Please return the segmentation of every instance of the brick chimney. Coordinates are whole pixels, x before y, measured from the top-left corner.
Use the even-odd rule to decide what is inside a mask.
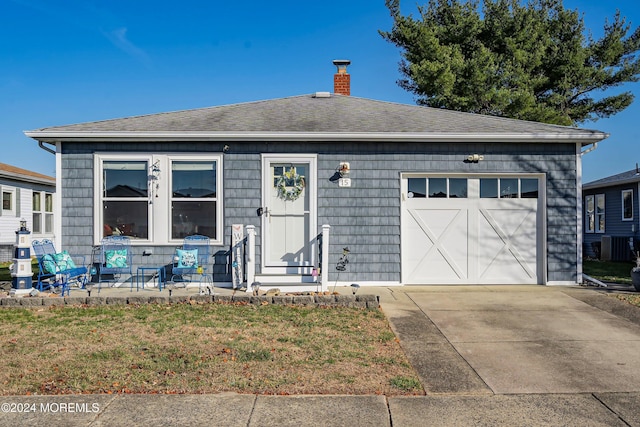
[[[347,72],[347,67],[352,62],[349,60],[334,60],[333,63],[337,67],[337,71],[334,75],[334,93],[341,95],[350,96],[350,76]]]

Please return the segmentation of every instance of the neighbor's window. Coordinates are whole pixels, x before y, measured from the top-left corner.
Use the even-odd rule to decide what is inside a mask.
[[[595,196],[591,195],[585,196],[585,231],[588,233],[595,233]]]
[[[605,233],[605,198],[604,194],[597,194],[595,197],[595,220],[596,232],[601,233]]]
[[[32,229],[33,233],[45,233],[49,234],[53,233],[53,194],[34,191],[32,194]]]
[[[596,195],[589,195],[585,197],[585,231],[588,233],[604,233],[605,229],[605,201],[604,194],[598,194]]]
[[[622,221],[629,221],[633,220],[634,215],[633,214],[633,190],[622,190]]]
[[[6,212],[12,212],[14,208],[14,192],[10,190],[3,190],[2,193],[2,210]]]
[[[32,196],[32,233],[42,233],[42,212],[41,193],[33,191]]]
[[[187,236],[195,234],[205,235],[215,240],[217,233],[216,227],[217,219],[217,162],[213,160],[207,161],[180,161],[171,161],[171,185],[172,189],[171,202],[171,239],[182,239]]]
[[[100,171],[98,175],[102,189],[99,202],[102,210],[96,213],[96,239],[111,235],[122,235],[131,237],[134,241],[144,241],[159,244],[177,244],[186,236],[196,234],[205,235],[218,244],[222,241],[221,220],[222,206],[218,197],[221,192],[220,184],[222,156],[217,154],[192,156],[184,155],[145,155],[141,154],[119,155],[96,155],[96,168]]]
[[[45,193],[45,205],[44,203],[45,211],[45,233],[53,233],[53,194],[49,193]]]

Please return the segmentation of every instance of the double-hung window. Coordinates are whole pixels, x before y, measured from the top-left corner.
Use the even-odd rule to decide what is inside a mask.
[[[44,192],[34,191],[32,194],[32,230],[34,234],[41,234],[39,233],[49,234],[53,234],[53,194]]]
[[[34,191],[32,194],[32,231],[34,234],[38,234],[42,233],[42,216],[43,218],[42,209],[42,204],[41,193]]]
[[[45,200],[44,204],[45,212],[45,230],[44,230],[46,234],[52,234],[54,226],[53,211],[53,193],[44,193]]]
[[[181,155],[177,154],[131,154],[127,155],[97,154],[96,159],[96,177],[100,190],[96,204],[99,208],[95,213],[96,241],[108,235],[122,235],[131,237],[133,243],[142,242],[157,244],[179,244],[186,236],[197,234],[208,236],[212,242],[222,243],[222,209],[221,196],[222,156],[218,154]]]
[[[588,233],[605,233],[605,198],[604,194],[597,194],[595,195],[589,195],[585,197],[585,231]]]

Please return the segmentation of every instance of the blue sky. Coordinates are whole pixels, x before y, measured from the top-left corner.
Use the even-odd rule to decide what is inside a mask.
[[[36,141],[24,136],[23,131],[52,126],[290,96],[333,90],[333,59],[350,59],[351,91],[353,96],[413,104],[414,96],[397,87],[399,50],[379,37],[378,30],[390,30],[391,20],[383,0],[263,1],[244,1],[228,2],[185,0],[179,3],[142,0],[0,0],[0,161],[53,176],[55,172],[54,156],[38,148]],[[581,125],[610,133],[611,137],[584,158],[583,176],[585,182],[634,168],[640,157],[635,152],[640,134],[637,124],[640,120],[640,98],[632,106],[612,118]],[[635,26],[640,25],[640,3],[636,0],[605,2],[593,0],[565,0],[564,7],[583,11],[586,24],[596,37],[600,35],[606,17],[612,18],[617,7]],[[403,1],[403,13],[415,11],[415,1]],[[640,97],[640,82],[626,87]]]

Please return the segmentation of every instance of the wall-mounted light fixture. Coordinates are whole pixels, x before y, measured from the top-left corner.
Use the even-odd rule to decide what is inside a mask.
[[[338,171],[342,177],[343,176],[348,175],[350,172],[350,164],[347,162],[342,162],[339,164]]]
[[[484,156],[479,154],[472,154],[467,157],[467,162],[477,163],[484,160]]]

